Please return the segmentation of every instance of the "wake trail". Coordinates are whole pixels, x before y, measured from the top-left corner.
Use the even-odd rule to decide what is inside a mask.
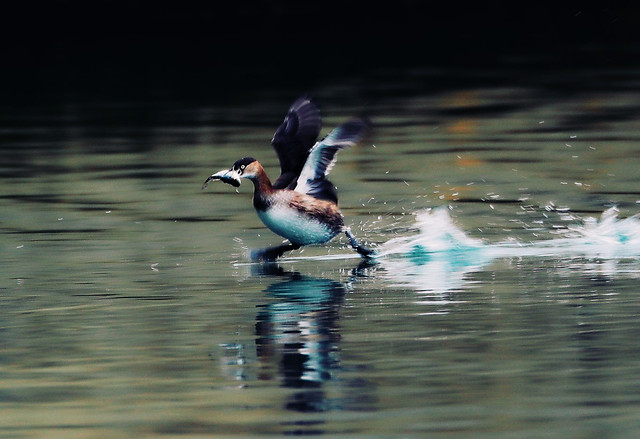
[[[636,215],[625,219],[619,219],[617,208],[611,208],[602,213],[601,219],[587,218],[583,224],[570,226],[563,237],[525,243],[512,240],[508,240],[492,244],[470,237],[453,222],[446,209],[440,208],[416,213],[417,235],[393,238],[379,248],[377,258],[401,255],[409,256],[423,254],[478,252],[492,258],[526,256],[532,257],[557,256],[580,256],[610,259],[631,258],[640,256],[640,216]]]

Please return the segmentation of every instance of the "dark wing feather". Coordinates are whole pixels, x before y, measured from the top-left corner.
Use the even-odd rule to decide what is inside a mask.
[[[281,175],[273,185],[275,189],[285,188],[295,182],[303,167],[308,155],[318,136],[322,125],[320,110],[310,98],[305,96],[297,99],[291,106],[283,122],[277,130],[272,140],[272,144],[278,156],[281,167]]]
[[[326,178],[336,161],[336,154],[340,150],[360,142],[369,132],[371,128],[370,122],[365,119],[353,119],[335,129],[312,148],[293,190],[319,198],[337,202],[337,195],[334,187]]]

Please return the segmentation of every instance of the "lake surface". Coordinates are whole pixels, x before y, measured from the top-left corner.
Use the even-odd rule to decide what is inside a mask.
[[[376,125],[372,141],[342,152],[330,178],[338,188],[342,210],[355,235],[386,255],[364,264],[347,245],[346,238],[292,252],[276,264],[251,264],[247,250],[282,242],[261,224],[251,205],[251,186],[201,185],[207,176],[248,155],[258,158],[275,179],[279,162],[268,143],[290,104],[303,90],[277,88],[220,102],[169,98],[151,100],[87,99],[66,96],[0,107],[0,344],[0,437],[9,438],[274,437],[296,435],[332,435],[336,437],[559,438],[629,438],[640,430],[640,224],[633,216],[640,212],[640,69],[516,70],[377,69],[364,76],[317,83],[312,90],[322,106],[326,131],[354,115],[367,113]]]

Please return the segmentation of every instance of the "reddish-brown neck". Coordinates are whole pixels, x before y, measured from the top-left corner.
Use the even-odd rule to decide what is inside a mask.
[[[262,165],[257,162],[254,164],[257,168],[254,172],[255,175],[250,178],[252,180],[256,192],[269,193],[273,191],[271,182],[263,168]]]
[[[254,175],[250,178],[254,185],[254,190],[253,201],[254,207],[258,210],[266,210],[271,204],[271,200],[270,198],[274,191],[271,183],[262,166],[257,161],[256,164],[257,168],[254,172]]]

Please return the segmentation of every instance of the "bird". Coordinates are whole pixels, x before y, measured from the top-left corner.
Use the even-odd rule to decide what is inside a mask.
[[[253,204],[258,216],[266,227],[290,242],[252,252],[251,259],[255,261],[274,261],[288,251],[295,250],[303,246],[325,243],[344,232],[352,248],[364,258],[373,258],[375,251],[360,244],[345,224],[343,215],[339,209],[336,187],[326,178],[336,161],[338,151],[361,142],[371,132],[371,123],[368,118],[354,118],[337,127],[322,139],[317,140],[322,128],[321,110],[309,96],[302,96],[295,100],[288,110],[284,120],[275,132],[271,142],[280,161],[280,176],[272,183],[260,162],[252,157],[245,157],[235,161],[230,169],[225,169],[209,176],[201,186],[204,190],[211,181],[218,180],[238,188],[243,178],[252,181],[254,186]]]

